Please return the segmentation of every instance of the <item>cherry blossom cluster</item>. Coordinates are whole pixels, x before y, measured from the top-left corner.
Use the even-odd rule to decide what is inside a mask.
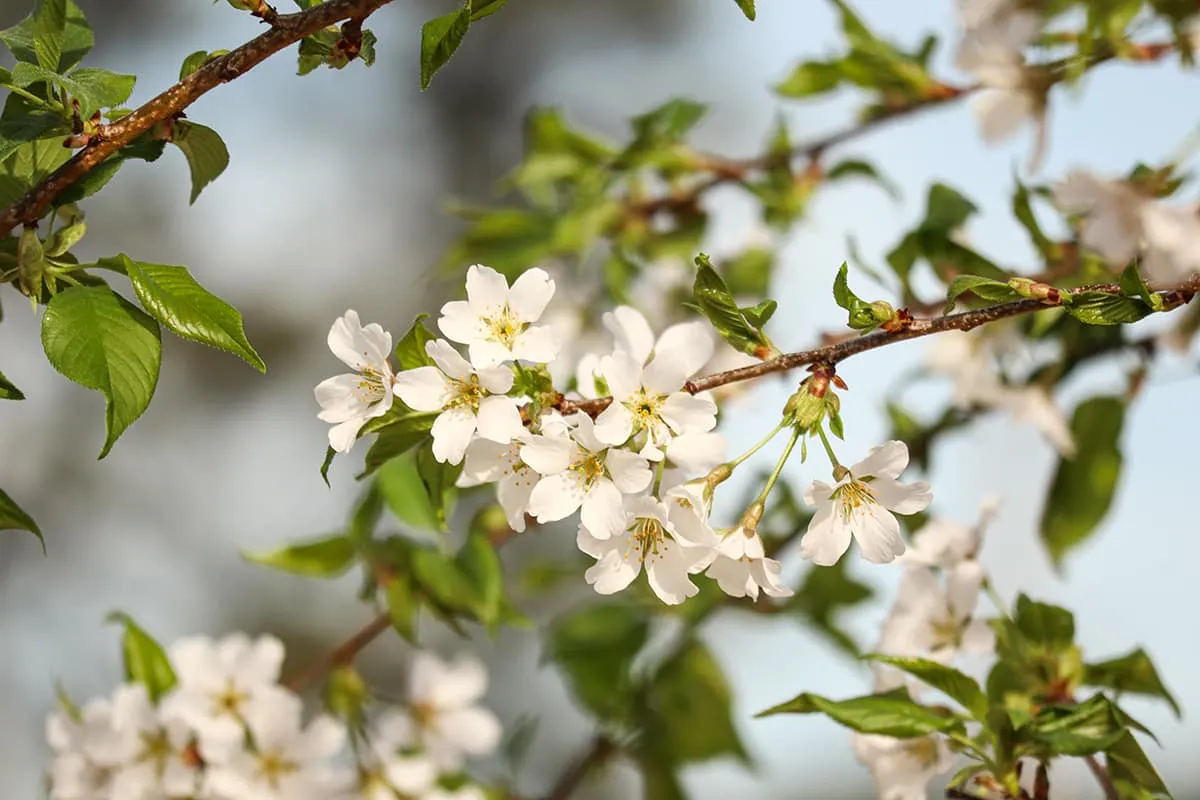
[[[277,639],[233,634],[217,641],[202,637],[179,640],[166,650],[177,683],[156,702],[143,683],[128,683],[79,707],[68,704],[47,719],[47,738],[54,754],[49,783],[51,800],[329,800],[382,800],[399,796],[416,800],[483,800],[485,792],[462,773],[465,757],[489,754],[498,744],[502,728],[493,713],[476,705],[486,689],[487,676],[481,663],[465,657],[446,664],[429,653],[417,653],[410,674],[410,694],[407,706],[386,708],[369,726],[348,727],[331,715],[320,713],[305,721],[301,698],[278,682],[285,649]],[[353,759],[345,745],[353,743]]]
[[[894,656],[926,658],[950,666],[961,654],[986,655],[995,651],[994,633],[986,621],[975,614],[986,574],[978,559],[985,531],[996,515],[997,503],[989,499],[975,525],[971,526],[936,517],[915,533],[913,544],[899,560],[905,567],[897,596],[883,627],[874,652]],[[910,800],[926,797],[926,785],[939,774],[944,774],[954,766],[955,757],[942,736],[934,735],[907,740],[876,735],[854,734],[855,755],[870,769],[881,797]],[[874,665],[874,692],[884,692],[904,687],[915,697],[924,686],[891,666]]]
[[[393,373],[388,360],[392,336],[375,324],[363,326],[353,310],[334,323],[329,335],[329,347],[356,372],[327,379],[315,389],[322,420],[335,424],[328,436],[334,450],[348,450],[366,422],[387,412],[397,400],[413,411],[437,414],[430,431],[435,460],[461,467],[459,486],[496,485],[497,498],[513,531],[524,531],[528,517],[545,524],[579,515],[577,545],[597,562],[584,575],[597,592],[608,595],[625,589],[644,571],[651,589],[665,603],[677,605],[700,591],[691,577],[703,573],[733,597],[791,595],[756,529],[775,475],[735,526],[716,529],[709,520],[715,489],[745,457],[728,462],[724,437],[715,432],[718,406],[710,392],[690,393],[685,387],[714,356],[714,334],[704,321],[681,322],[656,334],[642,313],[626,305],[603,314],[602,321],[612,340],[606,352],[582,354],[573,369],[573,387],[553,388],[549,366],[564,345],[551,326],[538,324],[555,291],[555,282],[541,269],[529,269],[512,282],[486,266],[474,265],[466,273],[466,300],[443,305],[437,327],[445,337],[424,343],[429,363]],[[895,515],[921,512],[931,499],[928,483],[901,484],[897,479],[909,460],[902,442],[887,442],[849,469],[838,464],[827,441],[836,483],[814,481],[804,497],[816,512],[800,546],[803,554],[821,566],[835,563],[856,539],[866,560],[886,564],[905,550]],[[563,413],[583,400],[610,399],[595,417],[581,411]],[[799,421],[792,416],[793,442],[821,420]],[[532,391],[540,379],[554,391]],[[465,357],[451,342],[466,347]]]

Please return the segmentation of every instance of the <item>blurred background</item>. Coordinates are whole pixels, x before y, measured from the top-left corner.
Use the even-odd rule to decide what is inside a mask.
[[[712,104],[697,146],[733,156],[759,153],[775,114],[784,113],[801,139],[844,126],[852,106],[844,99],[787,106],[768,91],[802,57],[823,56],[840,42],[827,3],[760,0],[758,22],[747,22],[730,0],[524,0],[472,27],[464,45],[426,93],[417,91],[418,26],[453,5],[425,0],[387,6],[369,21],[379,38],[377,65],[296,77],[294,54],[280,55],[189,108],[188,117],[218,129],[232,152],[231,168],[189,208],[186,164],[173,149],[155,165],[132,162],[87,211],[90,233],[78,253],[85,259],[125,252],[140,260],[188,265],[205,285],[243,311],[249,337],[270,365],[265,378],[230,356],[164,336],[163,371],[154,403],[102,463],[95,460],[103,438],[102,398],[54,374],[40,351],[37,316],[6,292],[0,366],[29,399],[0,405],[0,484],[37,519],[47,537],[48,558],[29,535],[0,536],[0,794],[34,798],[47,755],[42,730],[58,681],[78,700],[108,691],[119,680],[118,629],[102,624],[109,610],[124,609],[164,642],[189,633],[275,632],[287,640],[293,666],[338,642],[369,619],[354,599],[356,578],[320,584],[248,566],[237,553],[336,530],[357,494],[355,456],[335,461],[328,490],[317,473],[326,443],[311,388],[341,368],[324,344],[330,322],[349,307],[400,335],[419,311],[433,312],[454,288],[429,276],[460,224],[443,210],[450,197],[483,203],[521,154],[521,119],[530,105],[557,105],[577,125],[617,139],[627,136],[628,118],[679,95]],[[1085,655],[1096,660],[1144,645],[1186,711],[1179,722],[1160,704],[1129,701],[1128,708],[1157,733],[1163,748],[1146,747],[1178,798],[1198,798],[1200,626],[1189,608],[1200,543],[1193,506],[1199,446],[1194,362],[1177,355],[1161,357],[1125,424],[1123,484],[1102,532],[1056,574],[1036,540],[1037,518],[1055,455],[1034,429],[992,417],[940,443],[934,461],[935,512],[970,523],[988,494],[1004,501],[982,556],[1005,597],[1020,591],[1075,609]],[[961,189],[984,209],[968,233],[976,248],[1014,266],[1033,257],[1007,209],[1013,178],[1031,143],[990,150],[980,143],[967,107],[959,104],[883,128],[839,153],[870,159],[903,190],[899,202],[862,183],[826,189],[784,243],[773,335],[783,349],[803,348],[845,320],[827,290],[851,232],[873,264],[922,213],[925,187],[936,179]],[[798,623],[728,612],[706,627],[706,636],[735,686],[735,718],[757,768],[717,761],[688,770],[685,783],[696,800],[870,797],[870,778],[854,760],[847,732],[816,716],[752,720],[752,714],[806,689],[837,697],[865,692],[869,674]],[[1043,177],[1058,178],[1074,164],[1114,173],[1173,154],[1197,124],[1197,78],[1170,67],[1098,69],[1076,94],[1056,93]],[[98,32],[90,64],[139,75],[134,105],[171,84],[188,52],[233,47],[259,32],[259,22],[220,3],[78,0]],[[434,634],[429,641],[445,655],[469,646],[494,670],[488,702],[509,723],[531,714],[541,719],[517,786],[531,797],[545,791],[591,735],[551,666],[542,666],[536,628],[468,642]],[[882,402],[927,347],[918,341],[855,358],[845,369],[846,456],[852,461],[887,434]],[[871,25],[909,46],[932,28],[953,37],[953,4],[860,0],[856,7]],[[735,444],[759,439],[761,420],[779,412],[791,383],[777,379],[760,385],[726,416],[724,431]],[[706,200],[719,216],[711,251],[734,250],[757,234],[752,204],[722,189]],[[854,557],[853,573],[881,590],[849,625],[865,643],[871,641],[892,597],[898,569],[868,568]],[[363,670],[383,686],[402,684],[408,652],[387,636],[367,652]],[[572,548],[574,535],[525,537],[503,552],[508,567]],[[621,799],[638,794],[637,774],[616,765],[578,796]],[[1106,386],[1121,387],[1119,370],[1091,369],[1061,398],[1066,407]],[[1054,798],[1099,796],[1084,772],[1064,771]],[[0,26],[12,25],[28,11],[28,3],[2,0]],[[541,623],[559,608],[533,599],[523,609]],[[797,489],[817,475],[794,463],[786,473]],[[937,59],[950,75],[946,46]]]

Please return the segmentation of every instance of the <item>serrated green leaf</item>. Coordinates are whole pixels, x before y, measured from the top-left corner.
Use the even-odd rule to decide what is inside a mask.
[[[127,274],[136,293],[144,308],[170,330],[182,338],[208,345],[240,357],[260,372],[266,373],[265,363],[246,338],[241,315],[235,308],[209,292],[192,277],[186,267],[135,261],[123,253],[113,257],[101,259],[99,263],[117,265]]]
[[[951,282],[947,290],[947,303],[944,313],[948,313],[953,310],[957,298],[963,294],[969,292],[984,300],[992,302],[1005,302],[1020,299],[1021,295],[1007,283],[976,275],[958,275]]]
[[[1161,310],[1162,299],[1151,292],[1137,267],[1136,261],[1131,261],[1121,273],[1119,281],[1121,292],[1124,296],[1140,298],[1150,309]]]
[[[751,307],[747,307],[740,309],[742,314],[752,326],[761,329],[770,319],[774,314],[779,304],[774,299],[768,299]]]
[[[696,307],[713,325],[721,336],[737,350],[761,358],[766,357],[772,350],[769,339],[745,317],[724,281],[712,266],[707,256],[701,253],[695,260],[698,268],[693,288],[693,297]]]
[[[863,696],[841,701],[834,701],[815,694],[804,693],[789,701],[758,713],[756,718],[782,713],[823,713],[835,722],[858,732],[907,739],[962,727],[963,722],[960,717],[918,704],[911,699],[903,689],[895,692]]]
[[[1098,325],[1113,325],[1134,322],[1152,313],[1153,309],[1138,298],[1093,291],[1074,292],[1064,298],[1064,306],[1070,315],[1087,324]]]
[[[839,62],[806,61],[799,64],[786,79],[774,87],[775,92],[785,97],[802,98],[823,94],[836,89],[843,79],[841,66]]]
[[[48,69],[64,72],[77,65],[94,46],[94,37],[83,13],[73,0],[40,0],[34,12],[27,16],[18,24],[0,32],[0,38],[18,61],[40,64]],[[66,15],[60,36],[57,32],[60,9]],[[59,54],[53,63],[48,63],[56,47]]]
[[[45,554],[45,543],[42,533],[33,518],[16,504],[16,503],[7,493],[0,489],[0,530],[21,530],[34,534],[42,544],[43,554]]]
[[[634,658],[646,643],[649,633],[648,619],[634,606],[616,603],[607,603],[586,608],[555,621],[547,641],[547,658],[553,660],[563,672],[572,693],[583,706],[603,720],[627,720],[632,712],[634,683],[630,668]]]
[[[136,82],[136,76],[115,73],[99,68],[80,68],[69,73],[66,77],[64,85],[68,92],[81,101],[81,117],[90,117],[95,111],[105,108],[113,108],[123,105],[131,95]]]
[[[1013,623],[1018,631],[1031,643],[1051,651],[1061,651],[1074,645],[1075,627],[1073,614],[1067,609],[1035,601],[1022,594],[1017,599],[1014,610]]]
[[[342,574],[353,565],[356,555],[355,545],[347,535],[337,535],[314,540],[292,544],[271,551],[257,552],[242,551],[241,556],[252,563],[286,572],[313,577],[335,577]]]
[[[1105,760],[1109,776],[1121,800],[1148,800],[1152,798],[1169,797],[1170,793],[1163,780],[1137,741],[1131,733],[1127,732],[1106,749]]]
[[[1142,648],[1137,648],[1126,655],[1093,664],[1085,664],[1084,684],[1091,686],[1100,686],[1122,693],[1129,693],[1160,698],[1167,702],[1177,718],[1181,718],[1181,710],[1177,702],[1161,679],[1149,655]]]
[[[732,693],[723,672],[707,647],[694,638],[662,665],[646,687],[641,727],[647,738],[661,743],[660,751],[672,765],[705,761],[724,755],[731,755],[748,765],[750,758],[742,743],[732,720]]]
[[[900,657],[883,654],[870,654],[863,657],[876,662],[887,664],[913,676],[959,703],[977,720],[983,721],[988,711],[988,700],[979,684],[971,677],[952,667],[924,658]]]
[[[101,392],[106,398],[106,440],[99,457],[104,458],[123,431],[144,412],[154,394],[161,362],[161,336],[158,323],[104,285],[71,287],[50,299],[42,320],[41,337],[44,350],[52,366],[67,378],[87,388]]]
[[[145,686],[152,701],[156,701],[170,690],[176,683],[176,675],[162,646],[128,615],[120,612],[113,612],[106,617],[108,622],[122,625],[124,629],[122,640],[122,650],[126,680]]]
[[[844,261],[838,270],[833,287],[833,294],[836,304],[849,312],[847,326],[857,330],[866,330],[877,326],[879,322],[876,318],[871,304],[860,299],[848,286],[848,264]]]
[[[226,145],[216,131],[206,126],[187,121],[180,121],[176,123],[174,135],[170,141],[182,151],[188,163],[191,180],[190,204],[194,203],[203,189],[223,172],[229,164],[229,155]]]
[[[736,4],[748,20],[754,21],[756,18],[755,0],[735,0]]]
[[[22,400],[26,398],[18,387],[6,378],[2,372],[0,372],[0,399],[11,400]]]
[[[422,90],[427,89],[434,76],[449,60],[460,45],[468,30],[472,20],[471,5],[469,1],[462,9],[427,21],[421,28],[420,67],[420,86]]]
[[[417,368],[423,366],[431,366],[436,364],[426,351],[426,345],[429,341],[433,341],[436,337],[424,324],[424,320],[428,318],[428,314],[420,313],[416,318],[410,328],[397,344],[395,350],[400,371]]]
[[[387,507],[400,522],[417,529],[435,531],[442,529],[442,524],[417,465],[416,454],[410,451],[401,456],[390,460],[377,470],[375,480]]]
[[[1036,740],[1047,746],[1056,754],[1075,756],[1084,756],[1104,751],[1122,738],[1126,730],[1115,714],[1108,700],[1101,695],[1096,695],[1081,703],[1070,706],[1050,706],[1039,711],[1030,724],[1029,731]]]
[[[361,478],[372,474],[385,464],[409,452],[428,438],[432,426],[438,415],[438,412],[414,412],[401,405],[398,400],[394,400],[393,408],[398,410],[397,415],[386,414],[379,419],[388,419],[387,424],[370,429],[379,434],[366,453],[363,473],[357,477]]]
[[[1082,403],[1076,408],[1071,421],[1071,431],[1078,450],[1072,459],[1060,458],[1044,504],[1040,526],[1040,537],[1055,565],[1060,567],[1066,554],[1087,540],[1106,515],[1118,486],[1123,462],[1120,441],[1126,404],[1118,397],[1094,397]]]

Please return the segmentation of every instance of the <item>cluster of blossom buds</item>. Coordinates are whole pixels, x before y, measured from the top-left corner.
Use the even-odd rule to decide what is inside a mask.
[[[578,547],[596,560],[585,578],[599,593],[610,594],[628,587],[644,570],[652,591],[665,603],[678,604],[699,591],[691,576],[704,573],[732,597],[787,596],[793,592],[780,581],[780,563],[770,557],[757,531],[767,496],[792,445],[759,498],[732,528],[716,529],[708,521],[715,489],[746,456],[727,462],[725,439],[715,431],[718,405],[709,393],[692,393],[685,387],[713,355],[713,337],[706,322],[676,323],[657,336],[643,315],[627,306],[602,315],[613,342],[611,352],[584,355],[574,369],[574,387],[555,388],[547,366],[563,348],[550,325],[537,325],[556,288],[544,270],[529,269],[512,282],[486,266],[474,265],[466,273],[467,300],[446,303],[437,324],[444,337],[466,348],[466,357],[444,338],[424,343],[429,363],[394,373],[388,360],[392,337],[377,324],[363,326],[353,310],[335,322],[329,334],[329,347],[356,372],[327,379],[315,389],[322,420],[335,424],[328,437],[334,450],[348,451],[367,421],[388,412],[397,400],[413,411],[437,414],[431,429],[433,455],[439,462],[462,465],[459,486],[496,484],[497,497],[513,530],[524,531],[527,516],[547,524],[579,514]],[[905,550],[894,513],[909,514],[923,510],[932,498],[927,483],[901,484],[896,480],[909,461],[904,443],[887,442],[848,470],[837,463],[827,442],[836,484],[814,481],[805,498],[817,509],[801,551],[819,565],[834,564],[856,538],[867,561],[886,564]],[[801,420],[796,410],[811,407],[793,398],[776,432],[791,426],[795,439],[819,428],[829,381],[812,377],[797,394],[819,393],[818,411]]]
[[[379,800],[398,796],[418,800],[484,800],[484,791],[463,773],[464,758],[489,754],[498,744],[502,730],[496,716],[476,704],[486,689],[487,676],[481,663],[463,656],[449,664],[426,652],[416,654],[410,675],[408,704],[388,707],[369,724],[347,726],[329,714],[319,714],[304,722],[302,700],[278,681],[285,650],[277,639],[234,634],[217,641],[202,637],[179,640],[166,650],[176,681],[172,689],[155,699],[144,683],[125,683],[107,697],[96,698],[79,707],[67,702],[47,720],[47,738],[54,753],[49,790],[50,800],[160,800],[174,797],[195,800]],[[353,760],[346,751],[348,738],[352,744]]]

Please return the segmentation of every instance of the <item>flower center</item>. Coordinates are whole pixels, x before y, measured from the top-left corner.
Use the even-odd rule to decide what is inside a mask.
[[[623,557],[627,560],[633,556],[640,562],[653,561],[662,557],[666,554],[668,544],[663,526],[658,520],[651,518],[642,518],[638,517],[627,531],[630,533]]]
[[[944,613],[932,618],[929,623],[931,633],[934,644],[933,650],[950,647],[957,647],[960,643],[963,627],[947,609]]]
[[[877,502],[873,493],[867,484],[852,477],[849,482],[837,488],[834,492],[843,521],[849,521],[860,507],[869,504],[876,504]]]
[[[495,316],[484,318],[485,323],[492,338],[498,341],[511,350],[516,339],[526,327],[525,323],[518,320],[506,304],[502,311]]]
[[[923,769],[931,767],[938,759],[938,751],[937,742],[931,737],[927,736],[909,741],[904,748],[907,755],[915,761]]]
[[[622,403],[634,417],[635,428],[649,428],[660,418],[660,411],[666,396],[662,394],[649,393],[643,388]]]
[[[214,716],[228,715],[235,716],[239,715],[243,703],[249,700],[249,696],[236,688],[231,680],[227,684],[223,692],[212,696]]]
[[[605,475],[605,465],[599,453],[584,451],[579,460],[570,465],[569,469],[577,474],[582,485],[585,489],[589,488],[597,481]]]
[[[380,370],[370,366],[360,366],[359,371],[359,379],[354,388],[354,392],[357,399],[364,404],[369,404],[382,399],[386,395],[385,376]]]
[[[297,765],[289,760],[280,753],[276,752],[259,753],[258,760],[259,776],[274,789],[279,789],[281,778],[297,770]]]
[[[161,776],[166,762],[173,753],[165,731],[160,730],[153,733],[145,732],[141,733],[143,749],[137,760],[141,762],[150,762],[154,764],[156,772]]]
[[[446,406],[446,409],[467,408],[474,412],[478,411],[480,402],[486,393],[480,383],[477,375],[473,374],[464,379],[451,381],[453,395]]]

